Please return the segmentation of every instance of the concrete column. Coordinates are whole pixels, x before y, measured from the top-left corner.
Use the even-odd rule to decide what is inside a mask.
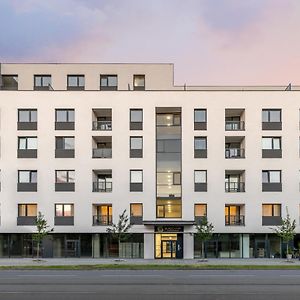
[[[100,235],[98,234],[94,234],[93,237],[93,257],[95,258],[99,258],[100,256]]]
[[[193,259],[194,257],[194,235],[190,233],[185,233],[183,236],[183,255],[184,259]]]
[[[243,249],[243,258],[249,258],[250,256],[249,249],[250,243],[250,239],[249,234],[241,234],[240,241],[240,249]]]
[[[154,249],[155,251],[154,244],[154,233],[145,233],[144,236],[144,258],[147,259],[154,259]]]

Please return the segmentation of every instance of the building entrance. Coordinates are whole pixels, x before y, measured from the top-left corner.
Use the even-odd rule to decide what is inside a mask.
[[[79,257],[80,255],[80,241],[78,240],[66,240],[66,251],[65,256],[68,257]]]

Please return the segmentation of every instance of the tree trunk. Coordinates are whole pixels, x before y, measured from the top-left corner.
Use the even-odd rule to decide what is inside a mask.
[[[202,259],[205,259],[205,255],[204,250],[205,252],[204,247],[204,241],[200,242],[202,243],[202,251],[201,255]]]
[[[121,244],[121,240],[119,236],[118,241],[118,257],[120,258]]]
[[[37,242],[37,260],[39,260],[39,256],[40,244],[41,243]]]
[[[288,260],[288,258],[289,250],[288,252],[289,248],[288,243],[287,241],[286,252],[286,256]]]

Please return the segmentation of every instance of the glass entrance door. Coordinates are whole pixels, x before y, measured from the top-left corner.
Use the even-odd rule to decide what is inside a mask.
[[[162,234],[158,232],[155,236],[155,258],[171,259],[180,258],[178,259],[183,258],[183,241],[182,234],[172,233],[166,233]]]
[[[80,243],[79,240],[66,240],[66,251],[65,256],[68,257],[79,257],[80,255],[80,246],[79,248]]]
[[[174,240],[162,240],[161,243],[161,257],[164,258],[176,258],[176,241]]]

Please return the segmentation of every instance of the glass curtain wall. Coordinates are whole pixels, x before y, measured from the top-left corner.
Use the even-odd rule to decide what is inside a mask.
[[[156,108],[156,182],[157,180],[156,189],[157,200],[156,203],[156,212],[157,218],[181,218],[182,212],[181,183],[181,108],[173,108]]]

